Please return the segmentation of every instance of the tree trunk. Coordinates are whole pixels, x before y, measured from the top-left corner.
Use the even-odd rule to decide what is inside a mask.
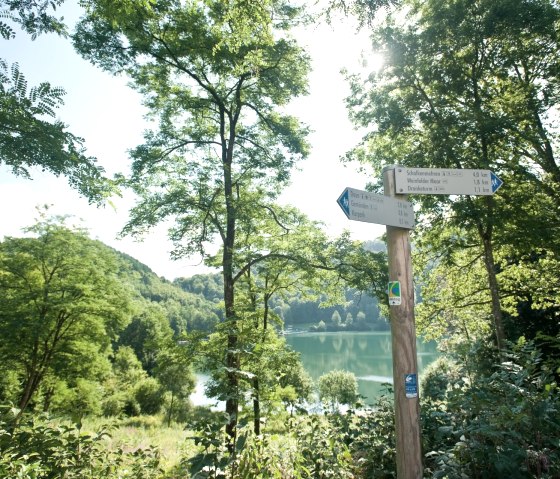
[[[499,287],[496,272],[496,267],[493,254],[493,248],[490,235],[483,235],[484,259],[489,285],[491,296],[492,312],[497,346],[500,351],[503,350],[505,343],[505,336],[503,324],[503,317],[499,292]]]
[[[493,253],[493,230],[492,221],[494,210],[494,201],[491,196],[485,197],[488,218],[485,226],[481,220],[477,220],[477,228],[483,244],[484,256],[484,260],[488,278],[488,282],[491,295],[492,312],[497,346],[500,351],[504,348],[504,333],[500,298],[494,258]],[[491,155],[489,154],[491,141],[488,136],[487,129],[487,119],[482,108],[483,101],[480,95],[479,80],[477,67],[473,66],[473,75],[472,79],[473,87],[474,108],[478,127],[478,135],[480,139],[481,155],[482,165],[488,169],[491,165]]]
[[[239,368],[238,341],[238,327],[235,309],[235,302],[233,268],[233,251],[235,243],[235,209],[233,205],[233,190],[231,182],[231,177],[228,166],[224,171],[227,212],[227,224],[223,256],[224,301],[225,311],[225,318],[228,325],[227,346],[225,361],[227,370],[226,381],[227,394],[226,405],[227,422],[226,426],[227,442],[227,448],[230,454],[234,454],[237,435],[237,420],[239,405],[238,391],[239,383],[238,372]]]
[[[228,437],[227,448],[230,453],[235,452],[235,447],[237,435],[237,419],[239,406],[238,391],[239,382],[237,373],[239,368],[238,357],[235,351],[237,347],[237,335],[232,333],[228,335],[228,350],[226,353],[226,365],[228,369],[227,376],[227,386],[228,392],[226,402],[226,412],[227,416],[226,433]]]
[[[254,431],[255,435],[260,435],[261,432],[260,427],[261,421],[260,402],[259,380],[256,376],[253,381],[253,403],[254,425]]]
[[[54,395],[55,391],[53,386],[49,387],[48,387],[44,394],[43,401],[43,410],[46,414],[49,411],[52,399]]]
[[[39,371],[32,371],[29,375],[26,381],[22,394],[18,403],[19,413],[18,411],[17,420],[22,415],[29,405],[31,399],[37,390],[41,381],[42,377],[42,373]]]
[[[170,426],[173,408],[174,398],[173,390],[171,393],[171,398],[168,415],[167,422],[167,427],[169,428]]]

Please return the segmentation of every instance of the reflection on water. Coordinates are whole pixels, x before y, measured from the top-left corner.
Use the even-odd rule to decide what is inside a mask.
[[[321,375],[333,370],[345,370],[353,372],[357,378],[360,394],[366,397],[366,402],[371,403],[385,388],[382,383],[392,383],[391,336],[389,332],[374,332],[368,333],[344,332],[334,333],[302,333],[286,335],[287,343],[296,351],[300,353],[304,367],[316,382]],[[418,371],[421,380],[422,370],[437,357],[436,344],[432,342],[417,341]]]
[[[387,383],[392,384],[393,382],[393,378],[391,377],[383,376],[371,375],[369,376],[364,376],[356,378],[360,381],[360,380],[365,381],[371,381],[381,383]]]

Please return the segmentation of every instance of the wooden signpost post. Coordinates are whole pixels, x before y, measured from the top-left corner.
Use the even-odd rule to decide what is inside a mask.
[[[423,476],[419,401],[414,302],[413,270],[412,265],[409,229],[386,225],[387,237],[390,317],[392,345],[394,404],[396,439],[396,454],[397,478],[402,479],[419,479]],[[387,168],[383,171],[384,193],[390,197],[395,197],[395,181],[394,168]]]
[[[338,199],[338,203],[349,219],[387,225],[387,237],[389,281],[388,288],[392,342],[394,400],[395,419],[397,479],[421,479],[423,474],[419,399],[419,384],[417,366],[416,339],[414,311],[414,289],[409,230],[415,226],[412,204],[406,201],[406,194],[492,195],[504,184],[493,172],[486,170],[419,168],[406,168],[398,166],[390,166],[383,169],[384,196],[350,188],[346,188]]]
[[[349,219],[387,225],[387,237],[389,268],[389,283],[388,287],[392,343],[394,400],[396,439],[397,475],[398,479],[420,479],[423,473],[419,416],[419,404],[416,341],[414,318],[414,296],[409,231],[414,225],[412,204],[406,201],[404,196],[395,196],[395,177],[393,169],[385,169],[384,174],[385,195],[378,195],[350,188],[346,188],[339,198],[338,203]]]

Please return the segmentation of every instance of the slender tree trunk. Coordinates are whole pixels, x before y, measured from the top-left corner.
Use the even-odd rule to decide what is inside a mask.
[[[239,366],[238,361],[238,357],[236,353],[238,338],[236,333],[230,333],[228,336],[227,346],[228,350],[226,354],[226,365],[228,369],[227,376],[227,380],[228,396],[226,400],[226,411],[228,423],[226,425],[226,432],[228,439],[227,448],[230,453],[234,453],[237,436],[237,425],[239,404],[238,393],[239,382],[237,373]],[[237,327],[233,325],[230,327]]]
[[[477,228],[483,244],[484,260],[491,297],[492,311],[497,346],[500,351],[502,351],[505,341],[500,297],[493,251],[493,231],[492,220],[494,212],[494,201],[491,196],[485,198],[488,218],[485,225],[480,219],[477,222]],[[473,63],[472,70],[472,76],[474,107],[476,119],[478,126],[478,135],[480,139],[481,157],[482,165],[487,168],[491,167],[490,141],[487,131],[488,121],[482,108],[483,101],[480,95],[480,89],[478,84],[480,71],[477,65]],[[477,50],[478,55],[482,57],[485,53]]]
[[[487,273],[488,285],[491,297],[491,303],[493,322],[497,348],[502,351],[505,344],[505,334],[503,324],[503,316],[501,307],[500,290],[497,277],[496,268],[493,251],[493,228],[490,220],[486,226],[480,218],[477,222],[477,228],[479,236],[482,242],[485,268]],[[492,218],[493,212],[493,199],[490,197],[486,197],[488,218]]]
[[[270,299],[270,295],[266,294],[265,293],[264,303],[263,322],[263,330],[266,331],[268,327],[268,323],[269,307],[268,300]]]
[[[35,370],[29,374],[19,401],[18,404],[19,412],[17,416],[19,418],[25,411],[29,405],[31,399],[37,390],[41,382],[43,375],[41,371]]]
[[[260,435],[261,429],[260,386],[258,377],[256,377],[253,382],[253,402],[254,424],[254,432],[256,435]],[[270,298],[270,294],[265,293],[264,298],[263,326],[263,331],[265,335],[268,327],[268,323],[269,307],[268,302]]]
[[[224,238],[223,265],[224,293],[225,317],[228,324],[227,347],[225,360],[227,369],[227,386],[226,412],[227,416],[226,433],[228,437],[227,442],[227,448],[230,454],[234,453],[236,444],[239,401],[238,395],[239,381],[238,375],[239,363],[239,356],[237,351],[238,343],[238,328],[235,310],[235,299],[233,265],[233,254],[235,242],[236,213],[234,203],[234,191],[231,173],[232,144],[230,141],[230,146],[224,154],[224,188],[226,208],[226,229]]]
[[[260,403],[260,399],[259,380],[256,376],[253,381],[253,403],[254,425],[254,431],[255,435],[260,435],[261,431],[260,426],[261,428],[261,418]]]
[[[54,387],[51,386],[45,391],[43,401],[43,410],[46,414],[49,411],[52,399],[54,395],[55,391],[54,392]]]
[[[237,352],[238,342],[238,327],[234,307],[234,291],[233,278],[231,272],[231,254],[224,253],[224,285],[225,313],[228,326],[226,358],[225,359],[227,370],[227,387],[226,412],[227,416],[226,433],[228,437],[228,441],[227,448],[230,453],[234,453],[237,434],[237,418],[239,406],[238,393],[239,381],[238,377],[239,361],[239,357]]]
[[[496,343],[499,350],[502,351],[505,344],[505,335],[503,323],[503,316],[501,306],[499,283],[497,277],[496,266],[493,251],[493,228],[491,222],[486,222],[489,224],[484,224],[483,220],[479,218],[476,223],[477,230],[483,247],[483,258],[488,280],[488,285],[491,298],[491,306]],[[492,218],[493,208],[493,201],[491,197],[486,197],[488,218]]]
[[[170,426],[173,408],[174,400],[174,395],[172,390],[171,394],[171,398],[168,415],[167,422],[167,427],[169,428]]]
[[[492,311],[497,346],[500,351],[503,350],[505,343],[505,336],[503,324],[503,318],[498,283],[491,239],[485,235],[482,239],[483,240],[484,254],[484,260],[487,273],[491,297]]]

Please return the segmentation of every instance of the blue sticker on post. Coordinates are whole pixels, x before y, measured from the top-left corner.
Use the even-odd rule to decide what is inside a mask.
[[[414,398],[418,397],[418,388],[417,373],[412,373],[410,374],[405,374],[405,394],[406,398]]]

